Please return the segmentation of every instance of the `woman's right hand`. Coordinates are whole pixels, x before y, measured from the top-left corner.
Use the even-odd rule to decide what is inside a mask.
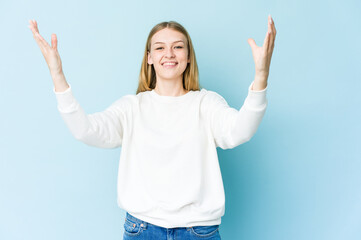
[[[37,43],[48,65],[50,71],[52,75],[54,75],[62,73],[62,65],[60,57],[57,48],[57,39],[56,34],[52,34],[51,37],[51,42],[52,46],[49,45],[46,41],[39,33],[37,22],[34,20],[29,20],[30,25],[29,26],[29,27],[33,33],[33,36]]]

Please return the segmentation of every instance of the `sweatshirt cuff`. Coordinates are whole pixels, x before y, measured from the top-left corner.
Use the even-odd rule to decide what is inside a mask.
[[[77,101],[73,95],[71,86],[69,83],[69,88],[64,91],[60,92],[56,92],[55,89],[55,87],[53,87],[53,91],[56,97],[58,105],[57,106],[58,110],[63,113],[70,113],[75,111],[78,109],[79,105]]]
[[[252,90],[252,89],[254,82],[254,80],[249,86],[248,91],[248,95],[246,99],[247,105],[252,108],[263,108],[267,103],[266,95],[268,86],[265,88],[261,90]]]

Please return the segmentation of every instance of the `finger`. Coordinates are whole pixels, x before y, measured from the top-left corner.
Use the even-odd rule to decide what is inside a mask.
[[[276,31],[273,19],[271,18],[270,17],[269,23],[271,32],[272,38],[275,38],[276,32]]]
[[[29,22],[33,29],[35,30],[35,25],[34,20],[29,20]]]
[[[55,49],[57,49],[57,39],[56,34],[52,34],[51,39],[52,48]]]
[[[34,22],[34,20],[29,20],[29,25],[30,23],[29,27],[34,35],[35,38],[35,34],[36,32],[39,33],[39,31],[36,26]]]
[[[32,21],[32,20],[29,20],[29,26],[28,26],[34,35],[35,31],[34,25]]]
[[[268,30],[269,32],[273,30],[271,26],[272,20],[271,15],[270,14],[268,17]]]
[[[275,24],[273,18],[271,18],[272,23],[271,26],[273,31],[274,37],[276,35],[277,31],[276,32]]]
[[[46,54],[46,45],[44,45],[44,44],[41,40],[39,36],[41,36],[37,33],[34,34],[34,39],[35,39],[39,47],[44,55]]]
[[[267,52],[269,47],[269,42],[270,36],[269,32],[267,32],[264,40],[263,47],[264,52]]]
[[[39,33],[36,30],[34,26],[34,22],[33,20],[29,20],[29,25],[30,23],[29,27],[33,34],[33,36],[38,45],[44,55],[46,51],[46,45],[45,47],[42,41],[41,42],[41,37]]]
[[[33,19],[32,21],[33,27],[36,32],[39,32],[38,25],[37,27],[37,22]]]
[[[39,31],[39,29],[37,23],[35,21],[35,28],[38,33]]]
[[[271,21],[270,25],[271,23],[272,34],[271,32],[271,37],[270,41],[269,50],[271,52],[273,51],[274,45],[276,34],[276,30],[275,28],[273,19],[271,18],[270,22]]]
[[[273,20],[271,16],[269,16],[269,24],[268,22],[269,28],[270,37],[269,41],[268,50],[270,52],[272,52],[274,44],[275,38],[275,31],[274,24]]]
[[[271,42],[270,40],[270,45],[268,51],[270,53],[274,52],[273,51],[274,45],[274,38]]]
[[[263,47],[264,52],[267,52],[269,47],[270,35],[271,30],[270,25],[270,14],[268,17],[267,25],[268,27],[266,35],[264,40]]]
[[[272,53],[274,48],[274,46],[275,38],[273,38],[275,37],[271,38],[269,46],[268,53]]]
[[[272,20],[271,15],[269,15],[268,18],[268,32],[269,36],[268,49],[269,51],[272,41],[273,41],[274,33],[273,35]]]
[[[252,50],[255,50],[253,49],[257,46],[254,39],[250,38],[247,40]]]
[[[50,47],[50,46],[42,36],[37,32],[36,31],[35,35],[37,39],[38,39],[41,46],[46,50],[47,50],[52,47]]]
[[[32,20],[33,25],[33,29],[35,29],[34,33],[34,37],[37,42],[43,53],[44,54],[46,54],[47,50],[52,47],[47,43],[47,42],[40,34],[37,26],[37,22],[34,20]]]

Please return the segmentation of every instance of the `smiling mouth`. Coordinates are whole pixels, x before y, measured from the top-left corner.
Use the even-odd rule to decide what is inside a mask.
[[[168,68],[172,68],[178,65],[178,63],[163,63],[163,65],[162,63],[163,67]]]

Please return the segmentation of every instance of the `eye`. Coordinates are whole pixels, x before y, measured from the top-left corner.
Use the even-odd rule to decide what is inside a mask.
[[[162,49],[164,47],[159,47],[157,48],[155,49],[157,50]],[[176,48],[184,48],[181,46],[176,46]]]

